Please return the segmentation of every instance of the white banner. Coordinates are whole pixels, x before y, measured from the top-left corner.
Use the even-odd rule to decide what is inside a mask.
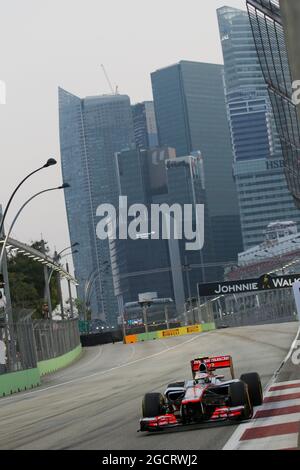
[[[295,300],[298,316],[299,320],[300,318],[300,283],[299,281],[295,281],[293,284],[293,292]]]

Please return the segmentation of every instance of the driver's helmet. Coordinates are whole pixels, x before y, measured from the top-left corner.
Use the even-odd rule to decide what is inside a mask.
[[[196,381],[205,382],[209,381],[209,375],[208,373],[206,364],[203,362],[202,361],[199,367],[199,370],[195,373],[195,377],[194,378]]]
[[[200,372],[196,372],[194,379],[195,381],[199,383],[200,382],[205,383],[210,382],[211,379],[208,373],[204,373],[199,371]]]

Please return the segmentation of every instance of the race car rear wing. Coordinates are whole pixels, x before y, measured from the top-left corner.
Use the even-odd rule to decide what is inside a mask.
[[[221,356],[205,357],[197,358],[191,361],[191,366],[194,379],[196,372],[201,371],[201,363],[205,366],[208,372],[211,372],[217,369],[229,368],[231,373],[232,378],[234,379],[234,372],[232,358],[230,355]]]

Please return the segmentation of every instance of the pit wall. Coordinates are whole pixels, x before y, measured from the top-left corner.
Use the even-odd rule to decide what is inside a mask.
[[[177,336],[180,336],[188,334],[199,333],[216,329],[215,323],[206,323],[200,324],[192,325],[170,329],[150,332],[146,333],[130,335],[125,336],[125,343],[129,344],[146,341]]]
[[[41,383],[41,376],[50,373],[67,366],[80,357],[82,350],[81,344],[71,351],[61,356],[49,360],[38,362],[36,368],[29,369],[15,372],[0,374],[0,397],[1,397],[22,391],[31,389],[40,385]]]

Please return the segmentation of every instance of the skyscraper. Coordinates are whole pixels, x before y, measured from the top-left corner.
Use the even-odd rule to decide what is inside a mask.
[[[196,227],[195,212],[196,204],[205,204],[205,192],[203,172],[203,161],[201,155],[189,156],[176,158],[174,149],[168,148],[160,148],[149,150],[141,150],[137,148],[120,152],[116,154],[118,172],[118,186],[120,195],[127,196],[128,205],[143,203],[148,208],[147,227],[140,236],[133,240],[129,238],[125,240],[115,239],[110,240],[110,251],[112,263],[115,292],[118,299],[119,309],[121,314],[125,302],[137,300],[139,293],[150,291],[157,292],[160,298],[172,298],[177,314],[183,314],[184,301],[190,297],[197,297],[197,283],[205,280],[209,281],[215,279],[211,275],[212,269],[204,268],[203,264],[212,260],[209,233],[209,220],[206,220],[205,231],[205,246],[203,250],[186,250],[185,245],[188,241],[184,230],[187,215],[183,213],[188,205],[192,206],[191,226],[194,231]],[[174,236],[171,228],[170,236],[166,239],[162,238],[164,216],[160,216],[160,225],[154,229],[154,221],[151,217],[151,203],[180,207],[184,218],[180,229],[183,235],[179,240]],[[174,217],[171,209],[171,217]]]
[[[226,6],[217,10],[221,42],[224,56],[224,76],[226,101],[231,133],[231,137],[234,156],[234,171],[239,201],[244,250],[262,242],[264,238],[264,233],[268,224],[277,220],[294,220],[300,228],[300,216],[294,205],[285,180],[285,165],[275,119],[266,83],[264,78],[252,33],[252,29],[247,12],[234,8]],[[274,49],[276,41],[273,35]]]
[[[235,161],[248,160],[259,158],[268,158],[272,155],[280,153],[281,149],[266,85],[261,69],[254,42],[247,12],[234,8],[225,6],[217,10],[219,28],[224,60],[225,95],[230,125],[233,150]]]
[[[144,150],[137,148],[126,150],[116,153],[116,162],[118,178],[118,188],[120,196],[126,196],[128,207],[134,204],[144,204],[148,211],[148,216],[146,221],[147,229],[136,239],[129,238],[124,240],[118,238],[110,240],[110,246],[115,292],[118,302],[120,314],[122,314],[124,303],[138,300],[138,294],[149,291],[157,293],[159,298],[172,298],[174,302],[173,310],[177,309],[178,313],[183,313],[184,296],[177,302],[177,293],[173,287],[168,240],[162,239],[161,232],[156,240],[151,238],[151,205],[154,194],[167,194],[165,162],[168,158],[176,158],[174,149],[164,148],[152,150]],[[166,195],[162,198],[166,202]],[[179,261],[179,270],[181,266]]]
[[[210,219],[211,233],[211,238],[214,244],[215,262],[221,262],[235,259],[242,246],[238,204],[236,190],[232,174],[232,153],[229,129],[227,119],[223,83],[223,69],[222,65],[183,61],[179,63],[156,71],[151,74],[156,117],[160,145],[167,145],[175,148],[178,157],[189,155],[196,151],[201,151],[204,163],[206,197]]]
[[[138,103],[132,106],[133,119],[135,139],[136,144],[139,148],[144,149],[150,148],[158,146],[158,142],[157,129],[154,109],[154,105],[152,101],[146,101],[144,102]]]
[[[270,97],[272,104],[282,148],[283,156],[285,164],[284,169],[288,187],[294,199],[295,205],[300,208],[300,130],[300,105],[295,105],[292,98],[293,94],[292,81],[299,80],[299,19],[300,11],[299,2],[292,0],[281,1],[277,0],[247,0],[247,4],[253,35],[265,82],[268,87]]]
[[[66,208],[71,242],[80,242],[80,249],[78,255],[74,260],[76,275],[80,283],[78,294],[81,300],[85,300],[87,288],[93,285],[92,308],[93,317],[102,317],[109,324],[115,324],[117,316],[117,304],[114,295],[111,270],[104,269],[110,259],[108,240],[98,240],[96,233],[97,220],[96,211],[98,206],[103,203],[111,203],[117,207],[118,200],[117,182],[114,153],[130,146],[134,141],[131,109],[129,97],[125,95],[115,95],[93,96],[82,99],[60,88],[59,93],[59,122],[63,179],[72,186],[65,193]]]

